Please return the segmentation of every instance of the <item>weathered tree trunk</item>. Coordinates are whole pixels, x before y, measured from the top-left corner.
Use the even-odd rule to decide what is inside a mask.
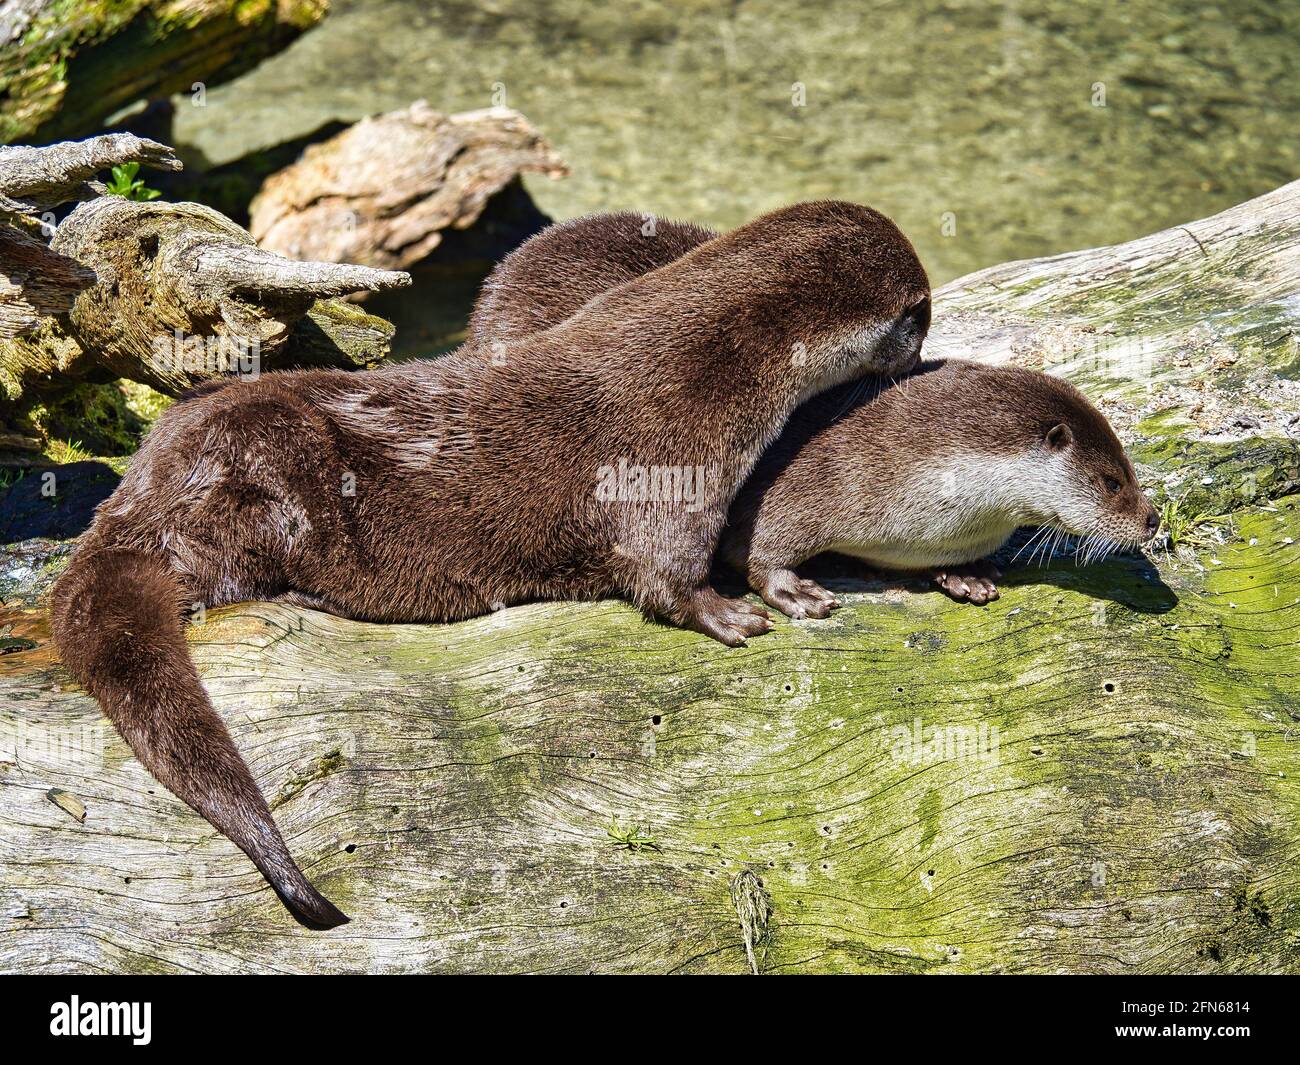
[[[291,257],[401,270],[422,260],[441,243],[446,230],[464,230],[475,223],[489,200],[524,171],[541,172],[555,179],[569,173],[556,153],[520,113],[503,107],[450,115],[437,112],[422,100],[405,109],[365,119],[325,142],[308,147],[298,161],[268,178],[250,206],[250,230],[261,247]]]
[[[111,372],[174,395],[201,381],[240,369],[237,359],[258,370],[317,364],[331,366],[372,365],[384,357],[393,331],[389,323],[340,306],[311,316],[318,302],[362,289],[374,291],[409,285],[409,275],[359,266],[295,261],[258,248],[248,233],[215,211],[198,204],[136,203],[114,196],[81,204],[60,226],[50,247],[95,269],[101,281],[76,297],[69,315],[68,333]],[[344,331],[339,341],[329,346],[316,340],[337,325]],[[305,332],[312,349],[296,342],[298,332]]]
[[[49,211],[65,203],[102,194],[105,187],[94,180],[98,172],[129,162],[167,169],[180,169],[180,164],[169,147],[128,134],[114,134],[44,148],[24,147],[0,147],[0,340],[38,333],[47,317],[67,313],[77,295],[96,281],[95,271],[56,251],[34,233],[52,234],[54,215]],[[8,357],[0,355],[8,372]]]
[[[12,437],[19,406],[91,375],[139,381],[171,396],[230,371],[249,373],[288,366],[371,366],[387,354],[393,326],[334,298],[361,289],[376,291],[409,285],[409,275],[366,267],[286,259],[258,248],[247,232],[217,212],[198,204],[145,202],[104,195],[105,186],[93,179],[97,172],[127,161],[174,169],[180,166],[169,148],[125,133],[40,147],[0,148],[0,419]],[[34,228],[35,216],[68,201],[83,200],[54,230],[52,214],[41,214],[40,229]],[[34,235],[52,233],[48,246]]]
[[[196,82],[211,86],[236,76],[283,48],[326,15],[328,0],[86,0],[74,4],[59,0],[0,0],[0,142],[27,140],[40,142],[82,136],[99,128],[109,116],[130,103],[191,91]]]
[[[1294,972],[1300,970],[1300,678],[1294,650],[1300,626],[1300,461],[1287,422],[1295,416],[1300,182],[1219,216],[1125,245],[982,271],[938,292],[931,352],[1054,365],[1106,405],[1151,479],[1189,507],[1231,514],[1177,535],[1191,546],[1155,567],[1143,558],[1010,571],[1001,600],[983,609],[954,604],[920,586],[838,581],[847,604],[828,622],[785,623],[740,651],[642,621],[630,606],[540,604],[448,626],[370,626],[263,603],[225,609],[190,632],[203,680],[252,766],[295,853],[316,882],[355,919],[331,934],[300,931],[236,849],[150,779],[57,662],[40,605],[10,607],[0,693],[0,969],[11,971],[549,971],[748,972],[773,972]],[[59,565],[34,549],[15,565],[48,573]]]

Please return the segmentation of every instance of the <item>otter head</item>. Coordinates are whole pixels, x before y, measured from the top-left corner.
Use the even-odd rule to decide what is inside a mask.
[[[1034,401],[1023,408],[1025,430],[1031,434],[1029,465],[1037,474],[1024,480],[1024,507],[1033,521],[1066,531],[1102,551],[1117,547],[1134,547],[1151,539],[1159,529],[1160,516],[1140,488],[1131,462],[1106,418],[1075,388],[1056,378],[1036,374],[1041,383]]]
[[[916,366],[930,321],[930,288],[928,278],[910,242],[889,218],[870,208],[846,202],[825,201],[800,204],[774,211],[705,246],[705,255],[732,255],[728,271],[745,310],[746,326],[762,329],[767,344],[790,352],[806,396],[867,373],[897,377]]]

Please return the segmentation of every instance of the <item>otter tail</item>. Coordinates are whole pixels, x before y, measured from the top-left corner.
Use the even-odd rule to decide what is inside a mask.
[[[187,803],[249,856],[296,919],[307,927],[325,930],[350,920],[313,887],[291,858],[255,781],[201,685],[183,636],[181,620],[185,591],[178,577],[163,561],[139,549],[84,550],[79,551],[53,590],[53,634],[66,665],[97,700],[144,766],[173,793]]]

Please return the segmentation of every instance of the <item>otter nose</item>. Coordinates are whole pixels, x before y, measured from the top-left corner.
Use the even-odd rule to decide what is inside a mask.
[[[1161,522],[1160,515],[1155,510],[1151,510],[1146,520],[1146,526],[1148,537],[1154,536],[1158,530]]]

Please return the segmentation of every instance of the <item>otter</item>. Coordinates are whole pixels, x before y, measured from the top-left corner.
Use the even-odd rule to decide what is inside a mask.
[[[958,360],[926,362],[900,381],[866,380],[825,392],[802,405],[758,465],[733,505],[718,555],[740,571],[767,604],[794,618],[824,618],[840,603],[828,590],[794,572],[797,564],[831,550],[888,570],[925,573],[952,598],[982,605],[998,597],[998,570],[985,558],[1004,545],[1021,525],[1080,537],[1083,557],[1147,541],[1158,531],[1159,516],[1141,491],[1131,463],[1106,419],[1076,388],[1047,374]],[[648,235],[638,214],[615,212],[547,228],[506,257],[487,281],[470,321],[469,334],[481,341],[504,343],[563,321],[604,289],[716,238],[711,230],[686,223],[660,221]],[[928,328],[929,301],[917,330]]]
[[[794,572],[799,563],[827,551],[856,557],[881,570],[926,573],[951,597],[982,605],[998,597],[996,567],[985,560],[1025,525],[1080,538],[1078,549],[1084,559],[1147,541],[1158,531],[1159,515],[1141,490],[1133,466],[1108,421],[1077,389],[1061,379],[1033,370],[950,359],[926,361],[897,382],[841,387],[809,401],[797,411],[776,443],[766,452],[734,504],[719,552],[768,604],[793,618],[824,617],[839,603],[826,589]]]
[[[817,202],[780,209],[597,294],[559,324],[508,343],[466,345],[442,359],[402,363],[368,373],[293,371],[203,386],[160,417],[118,487],[103,504],[52,594],[53,635],[69,670],[97,699],[147,770],[245,851],[298,921],[312,928],[336,927],[348,918],[313,887],[294,862],[242,757],[204,692],[182,633],[184,608],[276,599],[364,621],[451,622],[528,600],[624,597],[650,615],[735,645],[771,626],[766,610],[719,595],[709,584],[711,561],[734,494],[799,402],[867,372],[902,373],[918,360],[929,281],[907,238],[880,212],[845,202]],[[640,491],[602,496],[603,472],[626,463],[668,474],[658,481],[680,489],[686,469],[693,484],[683,497]]]

